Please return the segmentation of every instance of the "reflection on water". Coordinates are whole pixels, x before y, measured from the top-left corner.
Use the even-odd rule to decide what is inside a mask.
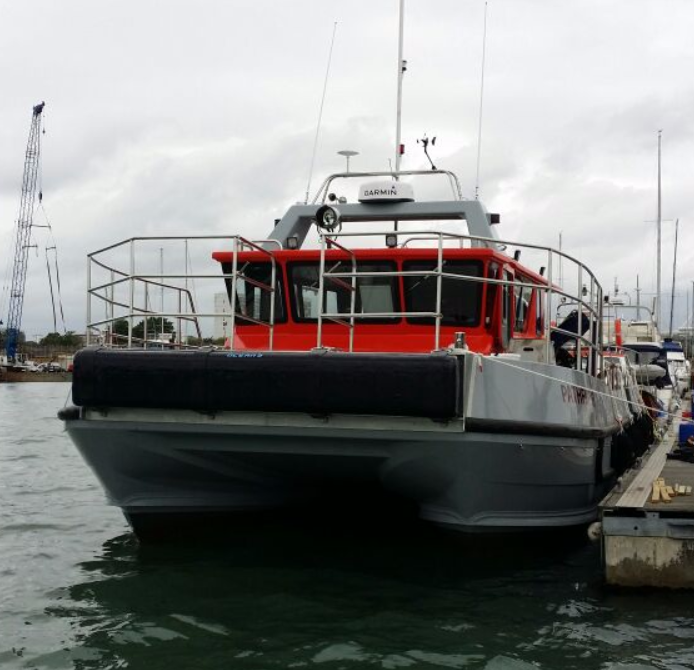
[[[178,667],[213,668],[324,667],[511,668],[562,667],[680,668],[694,662],[692,609],[686,596],[658,597],[656,605],[640,597],[602,593],[596,564],[596,548],[574,538],[471,538],[447,535],[427,527],[388,528],[354,526],[337,530],[283,521],[255,527],[234,527],[223,543],[141,547],[127,534],[106,542],[101,557],[83,564],[84,580],[68,588],[68,601],[50,608],[51,617],[68,617],[75,627],[75,668],[165,668],[176,662]]]
[[[694,611],[689,594],[607,592],[601,585],[598,549],[580,536],[473,538],[446,533],[404,519],[326,516],[308,525],[277,517],[227,525],[212,542],[191,541],[141,548],[128,531],[118,510],[105,506],[102,491],[64,434],[54,412],[65,402],[66,384],[0,386],[0,592],[0,669],[53,668],[153,670],[307,668],[483,668],[501,670],[596,668],[626,670],[694,668]]]

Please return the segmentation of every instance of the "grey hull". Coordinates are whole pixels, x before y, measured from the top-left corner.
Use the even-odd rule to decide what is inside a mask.
[[[296,415],[222,413],[210,418],[195,413],[115,409],[104,416],[92,410],[83,411],[81,418],[66,422],[67,429],[80,452],[100,480],[111,503],[122,508],[129,518],[142,514],[233,512],[266,509],[304,503],[319,505],[323,496],[339,488],[348,505],[350,495],[356,500],[367,487],[378,488],[416,503],[423,519],[464,530],[490,530],[571,526],[592,521],[600,495],[604,440],[594,436],[539,435],[511,433],[503,425],[498,432],[465,431],[464,420],[438,423],[426,419],[343,416],[320,418]]]

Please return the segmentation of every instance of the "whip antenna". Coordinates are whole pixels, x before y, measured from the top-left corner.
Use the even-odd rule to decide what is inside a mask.
[[[337,26],[337,22],[334,22],[331,42],[330,47],[323,88],[314,142],[310,167],[305,198],[305,204],[308,204],[311,183],[314,166],[319,139],[319,135],[322,121],[322,117],[330,70],[336,31]]]
[[[487,15],[488,1],[485,0],[484,11],[483,43],[482,48],[481,80],[480,87],[479,115],[478,120],[478,137],[476,175],[475,199],[478,199],[479,191],[481,153],[482,131],[483,104],[486,51],[487,21]]]
[[[403,76],[407,69],[407,61],[403,59],[404,21],[404,0],[400,0],[399,17],[398,59],[397,84],[396,134],[395,153],[395,172],[397,173],[400,169],[401,160],[404,153],[404,146],[401,141],[401,124],[402,102],[402,90]]]

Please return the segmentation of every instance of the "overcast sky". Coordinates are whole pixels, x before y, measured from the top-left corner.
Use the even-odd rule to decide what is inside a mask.
[[[265,238],[272,223],[291,204],[304,197],[333,23],[338,24],[313,184],[345,165],[335,151],[347,148],[361,151],[352,168],[367,170],[387,169],[394,141],[398,0],[60,0],[0,1],[0,279],[4,276],[19,202],[25,148],[33,105],[45,99],[42,184],[45,204],[59,249],[68,328],[84,331],[86,252],[133,235],[242,233]],[[502,213],[502,237],[556,246],[562,230],[565,250],[586,261],[610,289],[617,275],[621,289],[633,292],[638,272],[645,292],[655,290],[656,132],[663,128],[663,219],[680,218],[678,322],[684,319],[685,291],[693,279],[694,172],[694,2],[690,0],[489,0],[487,54],[480,195],[489,210]],[[459,173],[466,195],[474,193],[484,0],[406,0],[403,138],[406,145],[405,170],[427,166],[414,140],[426,133],[438,138],[432,153],[438,166]],[[29,336],[53,330],[43,248],[38,257],[31,251],[23,327]],[[673,223],[663,224],[663,287],[671,287]],[[46,230],[36,229],[36,242],[45,247]]]

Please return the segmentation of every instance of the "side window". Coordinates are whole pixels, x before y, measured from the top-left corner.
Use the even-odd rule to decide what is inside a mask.
[[[271,312],[272,292],[268,290],[272,280],[272,267],[270,263],[263,262],[259,263],[239,263],[238,268],[240,275],[236,281],[236,314],[242,324],[249,325],[254,321],[269,322]],[[282,281],[282,266],[276,265],[276,286],[274,310],[275,323],[285,321],[284,296]],[[226,278],[227,293],[230,298],[233,283],[231,278]],[[232,272],[232,263],[223,263],[224,274]],[[248,316],[248,321],[242,318]]]
[[[498,284],[488,283],[486,285],[485,310],[485,327],[491,327],[493,319],[496,301],[496,297],[498,294]],[[499,279],[499,266],[495,263],[490,263],[488,269],[487,277],[491,279]]]
[[[533,289],[530,287],[523,287],[518,285],[514,285],[514,293],[515,315],[514,331],[517,333],[524,333],[528,325],[527,319],[530,311]],[[525,284],[529,283],[528,279],[522,276],[517,278],[519,282]]]
[[[503,285],[502,298],[502,346],[507,347],[510,340],[512,328],[511,311],[511,301],[513,297],[513,275],[508,271],[504,271],[504,279],[507,283]]]
[[[536,334],[541,337],[544,333],[544,319],[543,306],[544,302],[543,300],[544,292],[539,289],[535,289],[536,311]]]

